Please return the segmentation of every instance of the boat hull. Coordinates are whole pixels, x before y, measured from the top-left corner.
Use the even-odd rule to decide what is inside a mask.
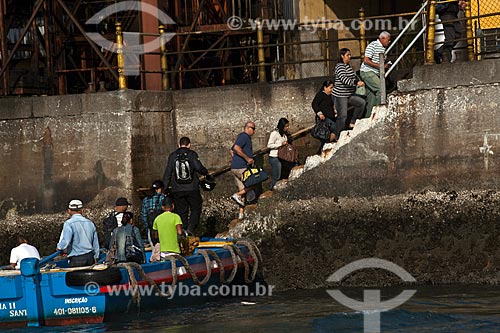
[[[0,297],[0,327],[37,326],[61,326],[79,324],[99,323],[125,313],[136,314],[139,309],[152,309],[200,304],[211,298],[234,295],[232,288],[236,281],[243,281],[244,287],[250,284],[249,276],[257,264],[256,259],[246,245],[234,245],[239,255],[225,248],[212,248],[203,255],[197,254],[183,258],[172,259],[164,262],[149,263],[141,265],[124,263],[113,269],[116,276],[116,282],[112,284],[103,284],[96,280],[106,275],[108,271],[81,271],[58,267],[27,276],[17,271],[7,272],[0,276],[0,285],[4,291]],[[241,290],[242,286],[238,290],[248,294],[249,290]]]

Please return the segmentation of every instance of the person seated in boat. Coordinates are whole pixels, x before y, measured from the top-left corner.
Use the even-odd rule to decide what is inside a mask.
[[[129,212],[124,212],[121,220],[122,226],[120,227],[116,227],[112,232],[109,248],[112,249],[115,242],[116,244],[116,263],[132,261],[139,263],[144,263],[144,245],[139,228],[134,225],[133,220],[133,213]],[[138,255],[136,259],[127,258],[127,237],[131,237],[132,244],[141,250],[137,253],[142,253],[142,255]]]
[[[99,242],[96,228],[93,222],[82,215],[83,211],[83,204],[81,200],[70,200],[67,211],[71,218],[64,222],[63,227],[57,247],[57,251],[63,251],[63,254],[68,256],[69,262],[69,267],[75,267],[88,266],[96,263],[99,257]]]
[[[13,248],[10,255],[10,263],[11,269],[20,269],[20,263],[22,259],[29,258],[35,258],[40,259],[40,255],[36,247],[32,246],[33,245],[28,244],[28,240],[23,236],[18,236],[18,246]]]
[[[174,205],[172,199],[168,196],[163,199],[162,208],[164,212],[154,219],[153,228],[153,242],[157,242],[159,239],[160,247],[160,256],[162,259],[172,253],[177,254],[181,253],[178,241],[179,236],[183,235],[182,225],[182,221],[179,215],[172,212]]]

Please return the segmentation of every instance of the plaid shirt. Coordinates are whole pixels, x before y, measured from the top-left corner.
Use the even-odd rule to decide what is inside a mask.
[[[143,199],[142,210],[142,218],[143,222],[146,227],[148,226],[148,213],[152,210],[161,210],[162,206],[163,199],[167,196],[166,195],[162,193],[154,193],[153,196],[149,197],[148,196]]]

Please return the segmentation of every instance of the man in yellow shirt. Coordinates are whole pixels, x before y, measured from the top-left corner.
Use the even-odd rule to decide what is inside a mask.
[[[182,221],[179,215],[172,212],[174,205],[170,197],[165,197],[162,204],[163,213],[156,217],[153,224],[153,234],[155,240],[159,240],[161,253],[159,257],[163,258],[173,253],[178,254],[180,253],[180,249],[178,241],[178,236],[182,235],[183,232],[182,227]]]

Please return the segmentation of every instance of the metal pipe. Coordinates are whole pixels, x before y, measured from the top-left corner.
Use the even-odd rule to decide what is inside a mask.
[[[259,81],[262,82],[266,82],[265,62],[264,41],[264,36],[262,28],[262,23],[261,19],[257,19],[257,33],[258,53],[259,75]]]
[[[121,23],[117,22],[116,24],[115,22],[116,32],[116,41],[117,47],[116,51],[117,55],[118,73],[118,78],[119,76],[118,83],[119,89],[122,90],[127,89],[126,76],[125,78],[124,71],[124,66],[123,43],[123,37],[122,32]]]
[[[471,5],[470,0],[466,0],[465,15],[466,19],[467,17],[466,24],[467,48],[468,58],[469,61],[474,61],[475,59],[474,52],[473,37],[474,39],[472,28],[471,9]]]
[[[53,75],[54,69],[53,71],[52,52],[52,44],[50,40],[49,12],[50,12],[48,1],[44,1],[44,16],[45,41],[45,45],[47,73],[49,93],[52,93],[53,79]]]
[[[327,75],[330,75],[330,60],[329,62],[330,56],[329,37],[329,30],[327,29],[325,29],[325,45],[324,43],[325,49],[325,63],[327,71]]]
[[[168,90],[169,88],[168,76],[167,71],[168,71],[167,52],[166,39],[164,34],[165,32],[165,28],[164,24],[159,26],[160,40],[160,49],[161,53],[160,62],[162,74],[162,90]]]
[[[396,60],[394,63],[388,70],[385,74],[386,79],[388,76],[401,60],[408,52],[418,39],[423,35],[426,30],[426,27],[424,26],[414,39],[412,41],[402,53]]]
[[[286,37],[286,33],[287,33],[284,29],[283,31],[283,63],[282,67],[283,71],[283,75],[287,80],[287,68],[285,64],[287,60],[287,52]]]
[[[436,4],[436,0],[431,0],[429,7],[429,19],[428,17],[429,22],[428,27],[426,57],[425,64],[430,65],[435,63],[434,54],[434,46],[435,32],[435,28],[436,22],[435,24],[436,7],[435,9]]]
[[[381,105],[385,105],[386,103],[386,92],[385,71],[385,54],[380,52],[379,57],[379,68],[380,86],[380,90],[381,102],[380,100]]]
[[[388,54],[390,51],[397,43],[402,37],[405,33],[412,25],[417,19],[420,14],[424,11],[427,5],[428,1],[426,1],[421,7],[419,10],[413,17],[409,22],[407,26],[400,32],[394,41],[392,41],[391,45],[386,49],[385,54]]]
[[[360,50],[361,58],[363,58],[367,46],[366,37],[365,25],[364,23],[365,17],[365,13],[364,8],[361,7],[359,10],[360,33]]]
[[[2,65],[5,62],[8,56],[7,50],[6,33],[6,29],[4,20],[5,8],[5,4],[3,0],[0,0],[0,49],[2,61]],[[3,93],[6,97],[10,93],[9,80],[9,71],[6,71],[3,77]]]

